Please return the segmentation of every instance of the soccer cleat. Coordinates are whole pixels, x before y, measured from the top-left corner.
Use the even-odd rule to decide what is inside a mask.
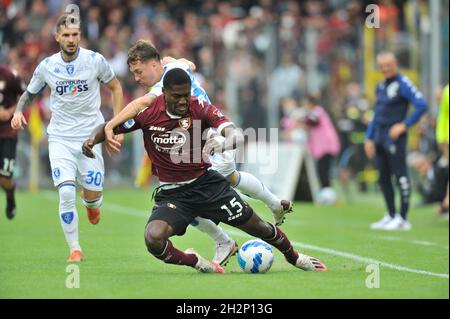
[[[11,220],[15,217],[16,213],[16,207],[15,200],[13,199],[8,199],[7,202],[6,211],[6,215],[9,220]]]
[[[222,266],[225,266],[228,262],[230,257],[234,255],[235,255],[238,250],[238,246],[236,241],[233,240],[225,242],[216,244],[216,248],[215,255],[211,262],[213,262]]]
[[[304,254],[299,253],[299,256],[296,262],[296,267],[306,271],[324,272],[328,272],[328,268],[318,259]]]
[[[293,203],[287,200],[281,200],[281,209],[275,210],[273,210],[274,220],[275,225],[278,226],[282,225],[283,224],[285,219],[285,215],[288,213],[291,213],[293,210]]]
[[[76,249],[71,252],[71,253],[68,260],[66,261],[71,262],[81,262],[83,259],[83,255],[81,250]]]
[[[411,229],[412,227],[409,221],[404,219],[399,215],[398,215],[380,229],[385,230],[389,230],[387,231],[396,230],[400,230],[407,231]]]
[[[194,254],[197,258],[198,260],[195,266],[195,270],[196,268],[199,272],[206,273],[224,273],[224,269],[218,264],[214,262],[206,260],[206,259],[201,256],[195,251],[191,248],[185,251],[186,254]]]
[[[95,225],[99,223],[100,219],[100,208],[93,209],[87,208],[86,209],[87,213],[90,223]]]
[[[373,223],[370,225],[370,229],[375,230],[379,230],[383,229],[383,227],[394,219],[387,213],[382,219],[377,222]]]

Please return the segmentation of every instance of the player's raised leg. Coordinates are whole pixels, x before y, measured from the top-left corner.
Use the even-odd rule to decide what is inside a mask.
[[[236,188],[245,194],[251,197],[262,201],[271,209],[274,216],[274,221],[275,225],[279,226],[284,222],[286,214],[292,212],[293,208],[292,202],[285,200],[281,200],[276,196],[258,179],[253,175],[249,173],[235,170],[228,178],[229,181],[232,187]]]
[[[95,154],[95,158],[89,158],[81,154],[77,159],[77,163],[79,170],[79,179],[83,188],[81,195],[83,204],[86,208],[88,218],[91,224],[99,224],[101,212],[100,209],[103,199],[102,193],[103,189],[104,173],[104,163],[102,155],[102,151],[100,145],[96,145],[93,150]],[[78,148],[81,149],[81,144]]]
[[[103,199],[102,192],[95,191],[91,191],[87,189],[83,189],[82,194],[82,200],[83,204],[86,208],[87,215],[90,222],[90,223],[95,225],[99,223],[101,215],[100,207],[101,207]]]
[[[231,238],[225,233],[221,227],[217,225],[211,220],[200,217],[196,217],[191,224],[193,226],[197,229],[205,233],[213,239],[216,243],[215,253],[214,257],[212,261],[220,265],[226,265],[230,257],[236,254],[238,247],[236,241]]]
[[[201,194],[201,202],[205,204],[205,208],[201,214],[203,217],[216,219],[229,225],[236,227],[253,236],[260,238],[273,246],[282,252],[289,263],[304,270],[315,271],[327,271],[326,266],[316,258],[296,252],[285,234],[276,226],[262,220],[253,210],[239,195],[219,173],[211,169],[203,178],[202,182],[195,191],[195,194]],[[183,194],[176,194],[181,197]],[[184,195],[187,199],[188,196]]]

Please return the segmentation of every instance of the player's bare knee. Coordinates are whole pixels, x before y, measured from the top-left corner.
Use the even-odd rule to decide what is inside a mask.
[[[83,195],[82,197],[83,205],[89,209],[96,209],[101,207],[103,200],[102,192],[94,191],[87,191],[85,188],[83,191]]]
[[[238,184],[239,178],[239,174],[236,170],[231,174],[229,175],[228,180],[231,186],[234,187]]]
[[[101,191],[93,191],[85,189],[83,189],[83,197],[84,199],[89,201],[97,199],[103,196]]]
[[[14,181],[13,179],[3,178],[5,177],[0,177],[0,186],[4,188],[9,189],[13,187],[14,185]]]
[[[255,236],[263,239],[271,237],[273,237],[274,229],[273,225],[266,221],[264,221],[260,219],[256,224],[255,222],[256,232]]]
[[[160,221],[151,221],[147,226],[145,232],[145,242],[147,246],[151,252],[158,251],[168,238],[167,233],[167,223]]]
[[[238,227],[239,228],[244,231],[253,236],[261,238],[266,238],[270,236],[273,232],[273,228],[269,223],[264,221],[254,212],[253,211],[252,217],[244,224]]]

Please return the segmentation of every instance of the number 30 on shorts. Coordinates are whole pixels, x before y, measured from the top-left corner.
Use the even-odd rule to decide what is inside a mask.
[[[102,183],[102,178],[103,180],[102,174],[101,172],[89,171],[88,172],[86,182],[86,184],[90,185],[93,184],[96,186],[100,186]]]

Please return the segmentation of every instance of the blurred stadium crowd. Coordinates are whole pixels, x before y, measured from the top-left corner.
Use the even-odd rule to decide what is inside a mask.
[[[338,132],[341,148],[335,159],[336,175],[345,183],[354,176],[363,192],[368,184],[376,180],[363,154],[362,145],[367,124],[371,118],[374,87],[367,71],[367,65],[375,64],[373,56],[382,49],[392,50],[398,55],[401,67],[417,74],[426,66],[418,58],[422,39],[416,25],[427,16],[428,1],[399,1],[313,0],[297,1],[281,0],[183,1],[101,0],[70,1],[49,0],[19,1],[1,0],[0,25],[0,62],[16,69],[27,84],[32,71],[43,58],[60,50],[53,36],[56,19],[69,3],[76,3],[80,8],[83,37],[81,46],[100,52],[108,59],[122,84],[127,101],[146,93],[145,89],[137,86],[126,64],[128,48],[138,39],[144,38],[153,42],[163,55],[190,59],[196,63],[198,74],[212,101],[242,127],[280,127],[282,140],[288,142],[302,142],[302,128],[285,124],[297,121],[304,100],[308,95],[316,97],[330,116]],[[431,163],[439,159],[434,139],[435,112],[431,112],[421,123],[410,143],[413,150],[420,153]],[[133,154],[125,148],[120,157],[106,159],[106,169],[112,181],[130,181],[134,173],[128,164]],[[366,6],[371,3],[379,4],[381,28],[373,30],[373,39],[365,34]],[[443,1],[441,22],[442,34],[442,71],[448,69],[448,1]],[[44,139],[41,148],[42,168],[42,180],[50,183],[46,144]],[[37,101],[44,124],[49,118],[49,97],[47,92]],[[26,161],[26,147],[31,137],[23,132],[19,146],[18,161]],[[102,100],[102,111],[106,119],[112,116],[111,100],[105,90]],[[26,162],[21,163],[17,177],[19,184],[25,185],[27,179]],[[436,88],[426,88],[424,81],[418,85],[431,99]],[[444,71],[439,80],[443,86],[448,82],[448,71]],[[365,48],[377,51],[368,57]],[[416,75],[413,79],[420,83],[422,75]]]

